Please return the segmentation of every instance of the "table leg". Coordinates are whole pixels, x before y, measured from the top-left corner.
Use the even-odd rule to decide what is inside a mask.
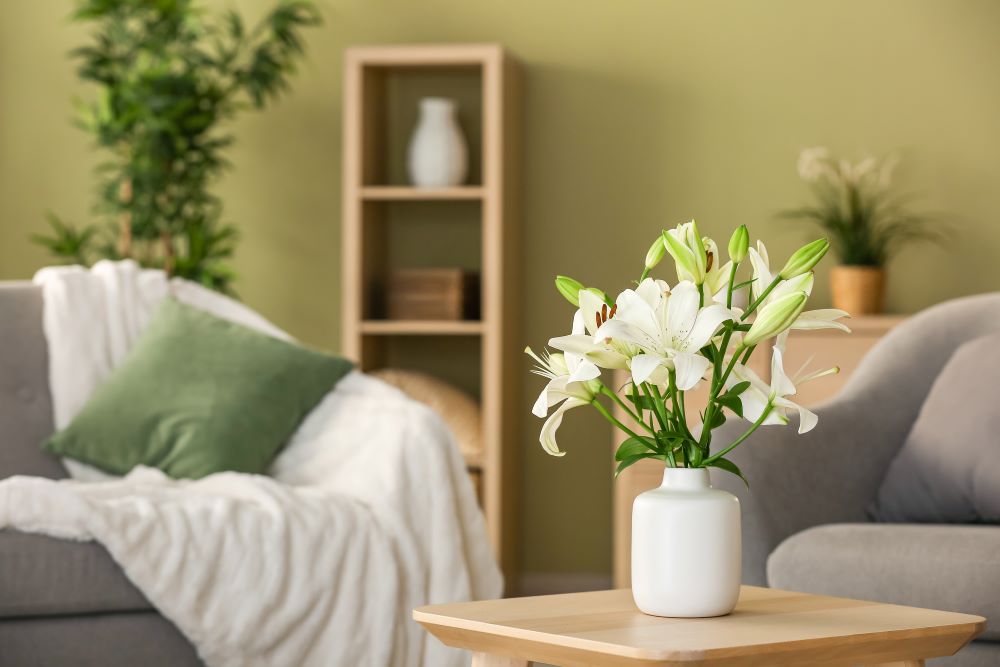
[[[880,663],[867,666],[868,667],[924,667],[925,663],[924,660],[908,660],[906,661],[898,661],[887,663]]]
[[[472,667],[530,667],[535,663],[521,659],[495,655],[479,652],[474,652],[472,660]]]

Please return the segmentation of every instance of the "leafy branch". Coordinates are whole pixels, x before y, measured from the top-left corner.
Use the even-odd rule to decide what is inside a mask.
[[[100,221],[78,227],[49,215],[50,234],[31,237],[63,261],[86,264],[99,258],[129,258],[222,291],[230,291],[234,274],[228,263],[239,239],[235,226],[222,221],[222,203],[210,188],[229,164],[224,153],[234,142],[222,126],[247,108],[261,109],[285,92],[303,51],[302,30],[322,22],[311,0],[282,0],[249,31],[238,14],[231,11],[213,19],[192,0],[174,0],[152,3],[145,0],[80,0],[70,18],[94,26],[90,43],[71,51],[80,78],[98,87],[95,101],[76,101],[76,125],[91,135],[108,157],[96,168],[98,200],[93,210]]]

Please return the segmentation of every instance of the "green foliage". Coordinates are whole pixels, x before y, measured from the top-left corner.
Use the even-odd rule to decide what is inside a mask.
[[[244,109],[260,109],[289,88],[288,80],[303,52],[301,29],[321,23],[312,0],[283,0],[249,31],[233,10],[212,18],[192,0],[79,0],[71,19],[93,25],[91,43],[71,51],[80,78],[99,87],[96,101],[77,101],[77,125],[93,136],[108,157],[96,170],[98,199],[95,211],[101,222],[77,228],[50,215],[51,236],[32,237],[63,261],[87,264],[97,258],[129,258],[222,291],[230,291],[234,275],[228,263],[237,242],[236,228],[222,221],[222,203],[209,188],[228,164],[224,154],[234,138],[220,127]]]
[[[827,157],[825,152],[813,157],[812,170],[804,179],[809,181],[816,200],[815,204],[781,212],[782,217],[813,222],[825,231],[842,264],[882,267],[905,245],[918,241],[942,242],[945,238],[941,231],[933,227],[929,218],[912,212],[905,196],[892,193],[888,180],[894,163],[889,161],[880,164],[871,159],[853,165]]]

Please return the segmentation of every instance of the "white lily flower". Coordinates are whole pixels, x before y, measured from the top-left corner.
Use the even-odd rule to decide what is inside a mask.
[[[699,287],[689,281],[682,281],[671,291],[665,289],[665,282],[646,279],[634,290],[624,290],[618,298],[616,316],[603,324],[595,334],[595,340],[607,339],[633,347],[636,351],[629,360],[633,381],[640,384],[649,380],[658,381],[654,375],[661,369],[675,370],[677,389],[689,390],[697,384],[711,366],[711,362],[697,352],[710,341],[724,321],[734,319],[733,311],[715,303],[700,308]]]
[[[542,356],[535,354],[529,347],[524,350],[536,361],[536,367],[531,371],[549,380],[539,395],[531,411],[537,416],[544,418],[552,406],[562,403],[548,418],[541,429],[540,441],[545,451],[554,456],[563,456],[565,452],[560,451],[554,436],[561,422],[563,414],[570,409],[591,403],[597,392],[597,386],[592,382],[600,371],[577,355],[543,352]]]
[[[789,328],[805,330],[826,329],[837,329],[850,334],[850,327],[836,320],[843,318],[850,318],[850,314],[840,309],[817,309],[800,313]],[[758,294],[770,284],[774,278],[769,265],[769,260],[766,248],[762,242],[758,240],[756,248],[749,248],[749,255],[753,271],[754,292]],[[758,307],[758,314],[763,307],[793,292],[801,291],[810,296],[814,282],[814,273],[808,272],[782,282],[770,293]]]
[[[839,372],[839,368],[835,367],[806,374],[804,365],[793,379],[788,377],[783,368],[783,358],[787,336],[787,332],[779,337],[773,348],[770,384],[766,383],[749,367],[737,364],[726,383],[727,389],[744,380],[751,384],[740,396],[744,418],[752,422],[756,422],[770,403],[774,407],[762,423],[762,425],[788,424],[788,415],[792,410],[799,414],[799,426],[798,433],[802,434],[814,429],[819,419],[813,412],[787,398],[795,395],[798,387],[810,381]]]
[[[636,353],[627,346],[595,337],[595,333],[603,323],[615,317],[615,307],[609,308],[601,298],[589,290],[584,290],[579,293],[579,308],[574,317],[572,335],[553,338],[548,342],[550,346],[566,353],[580,356],[587,362],[597,367],[609,369],[628,369],[628,358]]]

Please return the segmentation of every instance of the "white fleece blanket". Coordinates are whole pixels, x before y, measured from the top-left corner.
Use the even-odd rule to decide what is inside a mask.
[[[410,619],[412,607],[427,603],[497,597],[502,584],[464,466],[448,430],[434,413],[385,384],[353,371],[308,416],[273,465],[270,477],[223,472],[197,481],[174,481],[152,468],[138,468],[124,478],[93,482],[90,470],[74,466],[74,481],[16,477],[0,482],[0,527],[102,543],[153,605],[180,628],[209,666],[440,666],[467,664],[468,655],[442,646]],[[65,426],[130,349],[162,299],[169,294],[186,303],[282,338],[289,337],[241,304],[196,285],[127,262],[101,262],[90,270],[77,267],[45,268],[34,279],[44,287],[44,327],[50,349],[50,380],[57,428]]]

